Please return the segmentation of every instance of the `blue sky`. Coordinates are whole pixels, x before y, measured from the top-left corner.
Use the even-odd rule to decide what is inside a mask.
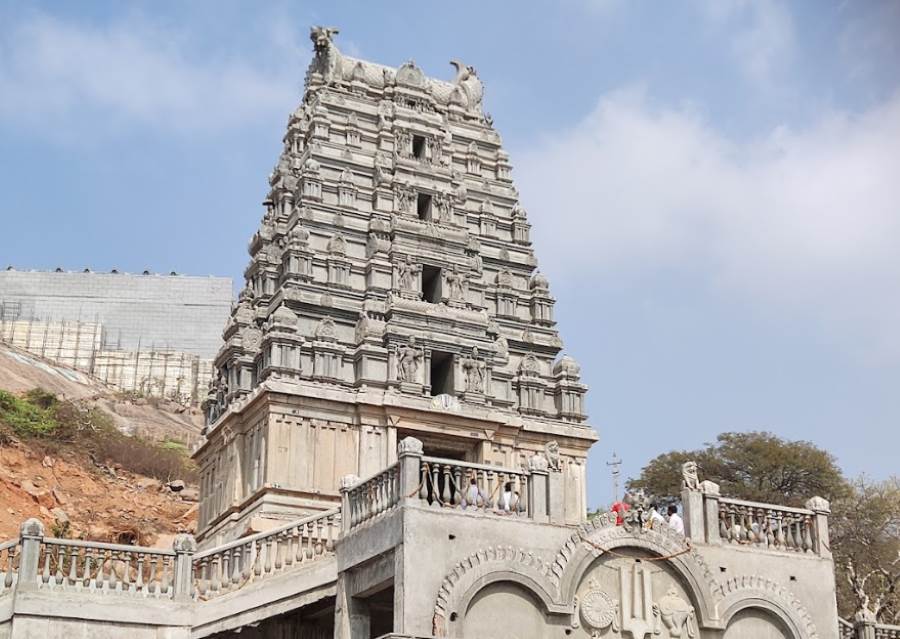
[[[832,451],[846,472],[881,478],[897,472],[900,443],[900,64],[900,2],[733,0],[669,3],[584,0],[538,3],[387,3],[191,2],[28,3],[0,1],[0,262],[22,268],[113,268],[240,276],[288,115],[300,98],[312,23],[340,26],[339,46],[347,53],[395,66],[412,57],[432,76],[451,78],[450,57],[475,65],[486,86],[486,105],[509,151],[542,268],[550,277],[566,349],[580,361],[590,392],[588,407],[601,439],[591,455],[590,503],[608,502],[611,490],[606,462],[614,449],[624,460],[623,475],[632,476],[659,451],[700,446],[721,431],[761,429],[811,441]]]

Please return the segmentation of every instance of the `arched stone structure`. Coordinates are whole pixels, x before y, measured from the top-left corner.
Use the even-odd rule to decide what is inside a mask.
[[[579,528],[578,532],[572,535],[558,554],[553,564],[554,574],[558,576],[558,586],[562,601],[572,601],[578,588],[594,563],[607,551],[623,550],[627,548],[640,549],[656,557],[665,557],[665,563],[678,575],[694,605],[700,625],[710,628],[723,628],[718,611],[718,603],[722,596],[721,586],[716,582],[702,557],[688,543],[684,536],[666,526],[633,533],[623,526],[615,526],[615,515],[603,514]]]
[[[572,608],[560,602],[558,590],[550,576],[550,565],[534,553],[508,546],[497,546],[480,550],[456,564],[442,582],[435,605],[433,626],[435,636],[456,636],[462,621],[458,616],[466,613],[472,601],[481,590],[492,584],[502,582],[514,583],[528,591],[542,606],[545,613],[570,613]]]
[[[818,639],[819,635],[809,613],[794,595],[778,583],[758,575],[749,575],[729,579],[720,586],[722,598],[719,606],[722,620],[726,628],[732,629],[732,635],[726,630],[725,639],[743,639],[743,635],[734,633],[735,623],[739,621],[741,613],[750,610],[763,611],[777,621],[789,635],[788,639]]]

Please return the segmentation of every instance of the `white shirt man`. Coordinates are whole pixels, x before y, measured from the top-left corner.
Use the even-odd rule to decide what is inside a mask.
[[[678,513],[676,505],[671,505],[668,509],[668,516],[669,514],[668,522],[669,526],[681,534],[684,535],[684,523],[682,517]]]

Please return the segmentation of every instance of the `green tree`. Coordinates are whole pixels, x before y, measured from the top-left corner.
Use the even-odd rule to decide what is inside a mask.
[[[831,546],[836,564],[839,612],[843,617],[852,617],[858,613],[884,623],[900,622],[900,478],[893,477],[884,481],[874,483],[862,477],[854,482],[850,494],[832,504],[833,511],[830,523]]]
[[[720,433],[715,443],[707,443],[704,448],[691,451],[674,451],[662,454],[650,461],[638,478],[627,481],[628,489],[642,488],[663,502],[676,501],[680,495],[682,479],[681,465],[689,459],[697,462],[701,477],[718,483],[723,495],[743,499],[800,507],[811,496],[820,496],[832,501],[839,499],[850,493],[849,487],[832,455],[807,441],[788,441],[768,432]]]

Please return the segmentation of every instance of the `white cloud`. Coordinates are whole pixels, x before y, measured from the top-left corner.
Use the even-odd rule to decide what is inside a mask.
[[[549,136],[518,158],[517,176],[526,206],[553,220],[554,233],[537,219],[537,245],[551,252],[545,263],[559,262],[573,276],[575,270],[606,278],[631,278],[676,269],[705,274],[707,284],[778,319],[801,318],[856,354],[900,360],[900,160],[900,95],[859,115],[833,113],[797,132],[781,127],[753,141],[732,141],[688,109],[654,108],[639,90],[625,90],[605,96],[590,115],[572,129]]]
[[[190,38],[168,30],[162,30],[136,16],[107,26],[88,26],[37,14],[8,27],[5,35],[0,36],[0,120],[45,125],[49,133],[63,126],[83,127],[82,118],[93,113],[114,121],[136,121],[169,128],[210,129],[248,121],[261,114],[283,113],[301,97],[299,85],[309,55],[303,58],[289,32],[274,29],[266,45],[280,48],[284,62],[280,67],[261,63],[255,66],[221,52],[206,52],[206,58],[191,48]]]
[[[759,88],[770,90],[777,88],[783,80],[794,54],[795,36],[792,17],[786,6],[777,0],[701,0],[700,5],[702,12],[713,25],[721,29],[731,39],[731,52],[743,74]]]

